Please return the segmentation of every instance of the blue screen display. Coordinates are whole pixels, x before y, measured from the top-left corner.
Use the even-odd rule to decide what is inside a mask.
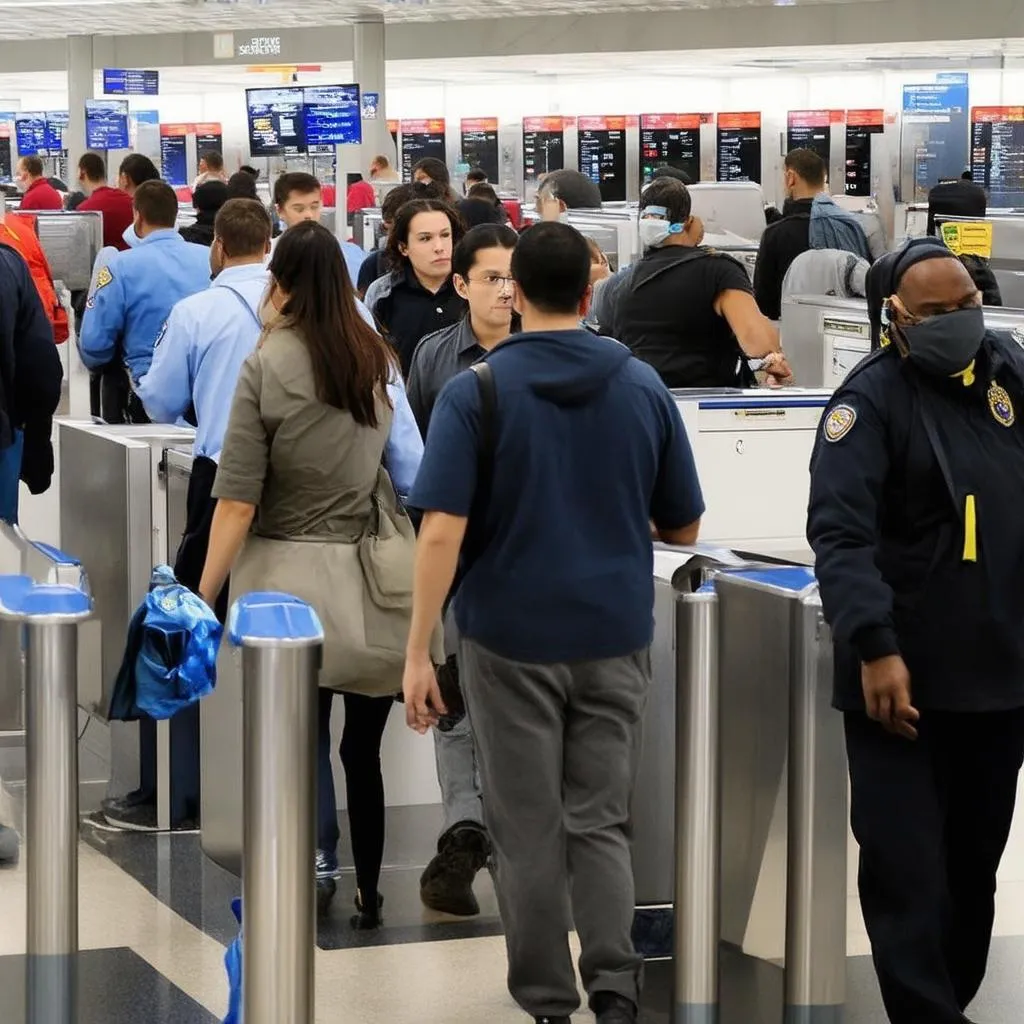
[[[86,145],[88,149],[105,150],[130,149],[128,121],[128,102],[124,100],[86,100]]]
[[[333,86],[314,86],[303,88],[303,102],[305,110],[305,137],[308,146],[353,144],[361,144],[361,114],[359,85],[352,84]]]
[[[187,185],[186,137],[182,135],[174,136],[162,135],[160,141],[161,163],[161,173],[164,180],[173,187],[183,187]]]
[[[969,163],[969,88],[965,76],[938,76],[936,83],[903,86],[903,151],[913,162],[913,200],[924,201],[931,187],[945,179],[958,179]]]
[[[45,112],[18,112],[15,116],[15,124],[17,148],[20,156],[36,155],[42,151],[45,155],[48,151],[47,143],[46,116]]]
[[[157,95],[159,90],[159,72],[155,70],[127,69],[116,69],[104,68],[103,73],[103,92],[108,95]]]
[[[52,153],[62,152],[65,148],[63,140],[64,132],[69,122],[69,111],[49,111],[46,115],[46,148]]]
[[[303,96],[303,87],[283,87],[277,88],[247,90],[247,108],[250,142],[250,152],[252,156],[274,155],[284,152],[304,152],[306,147]]]

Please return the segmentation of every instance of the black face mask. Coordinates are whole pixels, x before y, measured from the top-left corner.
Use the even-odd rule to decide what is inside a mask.
[[[939,376],[949,377],[960,373],[968,367],[977,355],[986,331],[983,308],[978,306],[932,316],[915,325],[900,325],[896,328],[905,340],[909,351],[909,359],[924,371]]]

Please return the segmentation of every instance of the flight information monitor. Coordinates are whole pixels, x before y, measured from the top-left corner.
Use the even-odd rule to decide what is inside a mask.
[[[831,124],[842,123],[843,111],[816,110],[788,111],[787,122],[787,152],[797,149],[808,149],[818,154],[829,168],[831,153]]]
[[[602,202],[621,202],[626,200],[626,118],[622,116],[600,116],[596,117],[579,117],[578,122],[578,148],[579,170],[599,186]]]
[[[721,182],[738,182],[742,181],[761,182],[761,114],[757,112],[719,113],[717,135],[717,180]]]
[[[46,114],[42,112],[18,112],[15,116],[15,124],[17,148],[20,156],[47,154]]]
[[[223,153],[223,140],[222,125],[218,123],[197,123],[192,126],[195,137],[196,162],[207,153],[212,152]]]
[[[0,183],[10,183],[13,177],[13,161],[11,147],[11,137],[12,131],[11,124],[5,121],[2,114],[0,114]]]
[[[884,133],[884,110],[880,109],[848,110],[846,117],[845,182],[844,189],[847,196],[867,197],[872,194],[871,158],[871,141],[872,135]]]
[[[157,95],[159,91],[159,72],[155,70],[127,69],[116,69],[104,68],[103,73],[103,92],[107,95]]]
[[[85,106],[86,122],[86,148],[96,150],[107,150],[130,149],[128,118],[128,100],[86,100]]]
[[[302,87],[247,89],[246,95],[250,148],[250,153],[253,157],[305,152],[306,144]]]
[[[669,166],[685,172],[695,184],[700,181],[700,126],[702,122],[702,114],[647,114],[640,117],[640,181],[642,186],[652,180],[654,169],[659,166]]]
[[[478,167],[484,171],[489,182],[496,185],[500,180],[498,133],[498,118],[478,118],[476,119],[462,119],[461,124],[461,148],[463,159],[471,168]]]
[[[1009,207],[1024,206],[1024,106],[1008,107],[976,107],[971,110],[971,164],[973,180],[988,191],[990,207]]]
[[[303,91],[306,147],[357,144],[362,142],[360,93],[359,86],[355,84],[328,86],[308,86]]]
[[[64,133],[69,123],[69,111],[48,111],[46,115],[46,148],[51,155],[61,153],[65,150],[64,139]]]
[[[412,169],[419,160],[429,157],[438,159],[446,163],[446,135],[445,120],[441,118],[405,120],[400,121],[402,174],[403,181],[408,182],[412,180]]]
[[[160,135],[161,177],[173,187],[184,187],[188,185],[186,142],[191,125],[186,124],[160,124]]]
[[[959,179],[968,163],[969,109],[969,87],[967,74],[939,74],[935,83],[904,86],[901,145],[901,197],[906,202],[925,202],[931,188],[941,180]]]
[[[523,118],[524,179],[526,183],[534,183],[551,171],[564,169],[564,135],[565,119],[561,116],[546,116]]]

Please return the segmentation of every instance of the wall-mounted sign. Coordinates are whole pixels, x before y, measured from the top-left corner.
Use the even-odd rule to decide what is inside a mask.
[[[173,187],[183,187],[187,185],[187,171],[186,138],[192,126],[188,124],[160,124],[160,142],[161,174],[165,181]]]
[[[575,128],[575,119],[554,115],[555,116],[523,117],[524,180],[528,183],[537,181],[549,172],[564,169],[564,128]]]
[[[904,201],[926,201],[929,189],[943,179],[958,179],[968,164],[968,145],[969,89],[966,75],[938,75],[934,84],[904,85],[901,150],[902,164],[901,182]]]
[[[400,121],[402,176],[404,182],[412,181],[412,168],[421,159],[431,157],[446,162],[446,127],[444,118],[405,120]]]
[[[639,117],[613,116],[584,116],[578,118],[578,169],[600,188],[602,202],[626,201],[626,139],[625,134],[627,127],[633,127],[639,124]]]
[[[380,94],[376,92],[363,92],[361,99],[361,116],[363,120],[376,120],[378,116],[378,112],[380,105]]]
[[[97,150],[109,150],[128,149],[130,145],[128,122],[128,100],[86,100],[86,148]]]
[[[750,181],[761,183],[761,112],[719,113],[717,135],[717,177],[720,182]]]
[[[653,179],[653,172],[656,167],[667,166],[683,171],[695,182],[700,181],[700,127],[710,115],[698,114],[646,114],[641,116],[640,132],[640,170],[641,186]]]
[[[40,155],[44,156],[48,155],[46,132],[46,112],[17,112],[15,116],[17,149],[20,156]]]
[[[812,110],[789,111],[787,117],[787,152],[798,148],[809,149],[818,154],[828,167],[831,155],[831,125],[843,123],[845,112],[841,110],[823,110]]]
[[[500,179],[498,144],[498,118],[461,119],[461,148],[463,160],[472,168],[479,167],[484,171],[489,181],[496,182]]]
[[[157,95],[159,91],[159,72],[155,70],[127,69],[118,69],[104,68],[103,73],[103,90],[106,95]]]
[[[280,36],[254,36],[244,42],[239,43],[237,49],[237,57],[249,57],[280,56],[282,51]]]
[[[845,195],[864,197],[870,196],[872,191],[871,166],[871,135],[883,133],[885,120],[884,110],[879,108],[848,110],[846,114]]]

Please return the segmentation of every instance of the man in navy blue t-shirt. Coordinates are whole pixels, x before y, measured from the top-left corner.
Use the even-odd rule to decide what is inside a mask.
[[[490,490],[483,511],[477,493],[481,413],[479,382],[474,371],[464,371],[446,384],[435,407],[410,504],[425,511],[417,549],[414,606],[404,685],[409,725],[423,733],[444,709],[429,654],[431,634],[453,580],[472,508],[475,556],[465,572],[453,605],[462,640],[459,666],[478,754],[509,960],[509,988],[516,1001],[539,1022],[566,1024],[579,1003],[567,938],[567,897],[582,946],[581,973],[599,1024],[632,1024],[637,1018],[641,964],[630,939],[634,894],[628,828],[631,796],[640,748],[641,721],[649,687],[654,594],[651,521],[662,539],[675,544],[694,543],[704,507],[690,446],[673,400],[655,371],[618,343],[578,328],[590,299],[590,253],[584,237],[567,225],[545,222],[525,233],[515,248],[511,268],[524,330],[487,354],[497,394]]]

